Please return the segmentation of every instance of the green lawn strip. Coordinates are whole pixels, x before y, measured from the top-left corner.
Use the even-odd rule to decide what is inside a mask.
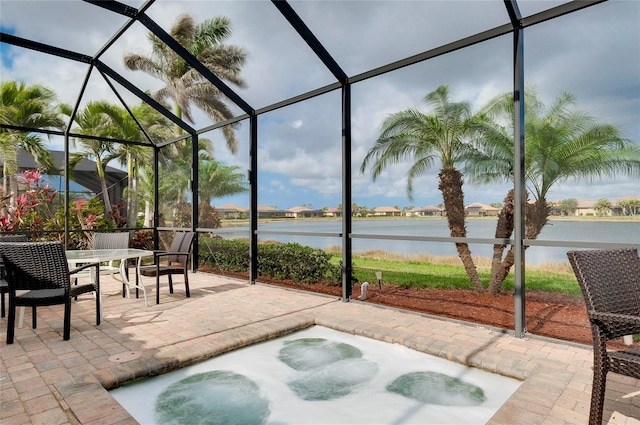
[[[377,284],[376,271],[382,271],[382,284],[406,287],[446,289],[470,289],[471,285],[462,265],[450,264],[437,264],[415,261],[387,260],[368,258],[353,258],[354,275],[360,283],[367,281],[371,284]],[[525,274],[525,289],[578,295],[582,294],[573,274],[568,272],[540,270],[527,270]],[[479,276],[486,286],[490,279],[490,271],[486,269],[478,269]],[[514,288],[513,269],[502,288],[509,290]]]

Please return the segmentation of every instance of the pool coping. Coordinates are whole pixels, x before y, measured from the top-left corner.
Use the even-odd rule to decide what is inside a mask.
[[[559,396],[572,380],[576,379],[577,370],[568,370],[554,361],[550,362],[539,359],[533,362],[526,359],[501,356],[503,349],[491,349],[497,341],[505,340],[507,346],[509,340],[514,339],[509,332],[452,321],[442,321],[420,315],[385,309],[392,314],[416,316],[414,326],[422,322],[446,322],[448,329],[460,327],[474,329],[477,344],[472,344],[465,338],[444,341],[440,338],[417,334],[409,328],[403,330],[377,323],[346,321],[325,313],[316,315],[312,310],[247,325],[171,346],[162,356],[152,355],[135,358],[130,361],[88,374],[74,382],[55,386],[73,413],[83,424],[98,421],[113,424],[138,423],[107,391],[137,379],[167,373],[240,348],[282,336],[317,325],[343,332],[395,344],[400,344],[412,349],[462,364],[523,381],[520,386],[488,423],[512,425],[515,411],[520,418],[528,412],[537,412],[542,416],[544,407],[554,407],[549,395]],[[546,402],[542,406],[531,397],[539,392],[544,387]],[[373,305],[362,305],[363,309],[382,309]],[[585,353],[590,358],[587,348],[572,347]],[[92,399],[96,403],[86,404],[87,398]],[[543,342],[539,348],[552,346]],[[585,415],[589,412],[583,408]]]
[[[141,308],[135,299],[108,300],[104,305],[107,312],[106,322],[97,329],[91,321],[95,319],[92,300],[74,307],[74,315],[81,315],[87,323],[72,330],[72,339],[79,348],[89,339],[91,348],[103,343],[102,350],[83,354],[91,363],[71,372],[71,379],[57,379],[48,386],[68,418],[54,423],[107,424],[136,424],[135,420],[107,391],[139,378],[161,374],[202,361],[233,350],[317,325],[347,333],[405,346],[412,349],[522,381],[520,386],[488,422],[494,424],[526,423],[531,424],[585,424],[588,418],[593,361],[591,347],[527,335],[518,339],[507,331],[404,311],[357,301],[345,302],[333,297],[285,289],[264,284],[249,285],[245,282],[199,272],[191,276],[192,298],[186,300],[183,294],[174,294],[159,305]],[[622,394],[640,390],[640,382],[613,375],[613,385],[608,385],[605,418],[613,424],[632,424],[639,410],[640,398],[623,399]],[[38,347],[51,345],[51,351],[72,349],[69,342],[62,342],[56,331]],[[29,340],[24,335],[30,333],[44,341],[46,333],[40,321],[38,330],[23,329],[16,342]],[[42,416],[42,412],[28,412],[32,423],[53,423]],[[132,351],[114,352],[123,347]],[[25,415],[15,415],[15,423]],[[13,368],[7,372],[11,378]]]

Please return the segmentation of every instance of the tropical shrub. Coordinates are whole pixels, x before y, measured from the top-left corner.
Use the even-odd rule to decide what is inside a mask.
[[[200,206],[199,217],[199,227],[215,229],[220,227],[221,225],[217,210],[213,207],[209,205]],[[174,216],[175,220],[175,226],[180,227],[190,227],[191,225],[192,204],[184,202],[177,205]]]
[[[258,245],[258,274],[282,280],[293,280],[297,282],[307,283],[326,282],[335,284],[341,280],[342,273],[340,265],[330,264],[331,255],[320,249],[313,248],[295,243],[266,243]],[[214,268],[237,272],[246,272],[249,268],[249,245],[247,240],[225,240],[221,238],[208,238],[200,237],[199,259],[202,264],[206,264]]]
[[[149,250],[153,250],[154,245],[153,244],[153,231],[149,230],[135,230],[131,243],[132,248]]]
[[[0,198],[0,230],[7,232],[14,232],[22,230],[36,231],[41,230],[45,227],[45,222],[54,216],[52,209],[52,203],[57,194],[48,181],[42,177],[42,172],[38,170],[26,170],[16,175],[19,186],[25,187],[24,192],[12,193]]]
[[[199,259],[201,264],[205,264],[222,270],[234,272],[244,272],[248,270],[250,265],[249,254],[249,245],[247,241],[241,240],[226,240],[219,237],[207,238],[201,235],[199,238]]]
[[[92,230],[116,228],[116,224],[110,216],[105,216],[103,203],[99,198],[95,197],[89,199],[83,198],[76,199],[69,204],[69,227],[72,231],[70,232],[68,244],[71,249],[90,249],[93,243],[93,234]],[[64,228],[64,220],[65,214],[64,207],[60,207],[56,213],[54,218],[46,223],[45,230],[59,230]],[[73,232],[73,230],[82,230]]]

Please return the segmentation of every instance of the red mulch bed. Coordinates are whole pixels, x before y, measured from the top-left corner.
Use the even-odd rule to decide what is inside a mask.
[[[381,290],[376,284],[369,284],[366,302],[484,325],[510,330],[514,330],[514,321],[515,299],[513,293],[505,292],[496,296],[485,293],[478,293],[472,290],[447,290],[404,288],[390,285],[383,285]],[[588,345],[592,345],[592,339],[589,322],[587,318],[583,297],[537,291],[526,291],[526,328],[529,333]],[[325,284],[305,284],[260,277],[258,282],[289,288],[342,297],[342,288],[338,286],[329,286]],[[236,273],[224,272],[228,276],[243,279],[248,279],[247,273]],[[360,295],[360,285],[354,285],[352,299],[356,300]],[[215,269],[209,270],[205,268],[201,270],[216,273]]]

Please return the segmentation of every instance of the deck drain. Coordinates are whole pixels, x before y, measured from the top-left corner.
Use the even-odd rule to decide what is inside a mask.
[[[141,356],[142,352],[138,351],[129,351],[127,352],[119,353],[109,357],[109,361],[117,363],[121,363],[133,360],[138,358]]]

